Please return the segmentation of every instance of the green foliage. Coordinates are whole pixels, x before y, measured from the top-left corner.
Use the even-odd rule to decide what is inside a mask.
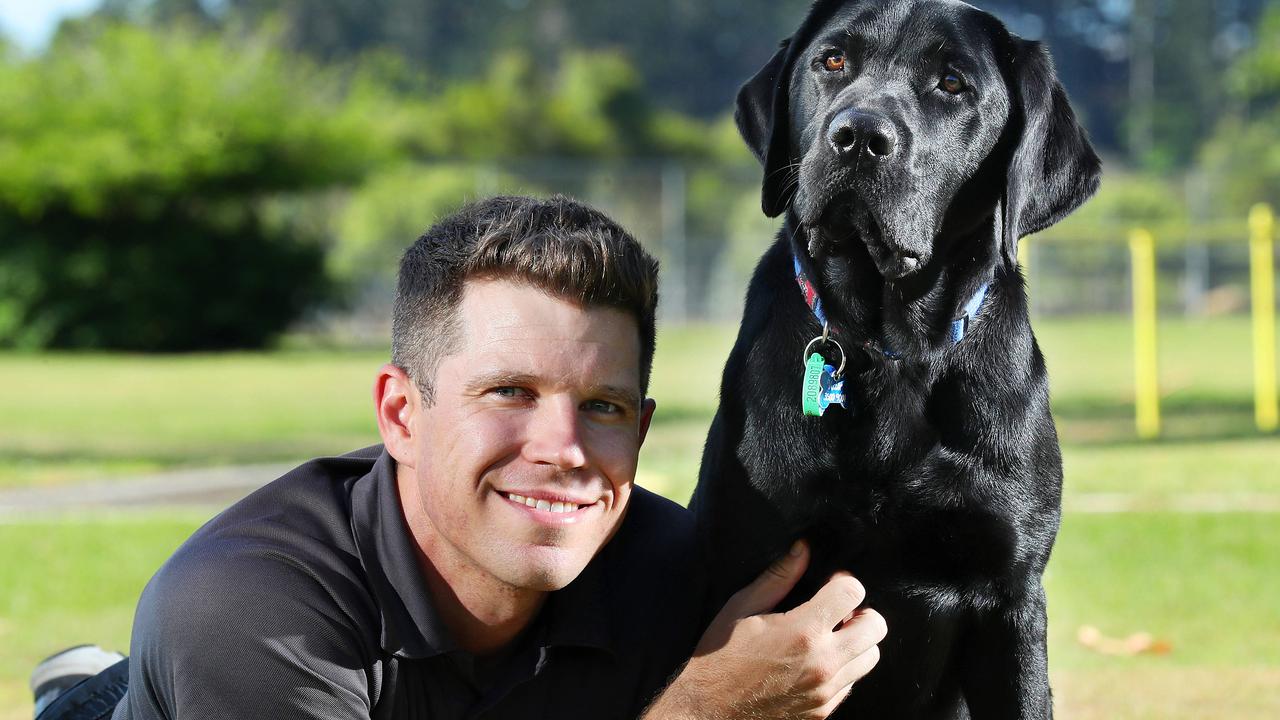
[[[137,203],[136,213],[157,210],[174,197],[240,195],[268,191],[293,191],[357,179],[377,150],[375,140],[351,114],[333,112],[337,102],[336,85],[315,68],[272,48],[270,38],[257,38],[237,45],[176,30],[158,34],[127,26],[109,26],[86,37],[63,38],[51,51],[35,61],[3,67],[0,92],[0,180],[0,203],[31,219],[49,207],[62,206],[89,218],[117,213],[117,203]]]
[[[1256,30],[1256,41],[1254,47],[1233,66],[1228,75],[1228,86],[1233,96],[1256,107],[1273,106],[1280,102],[1280,4],[1272,7],[1265,13]]]
[[[104,220],[64,210],[47,209],[36,226],[25,224],[11,216],[0,218],[0,236],[6,239],[0,250],[0,344],[17,347],[109,348],[160,351],[262,346],[326,294],[322,254],[317,244],[299,242],[287,232],[271,231],[252,214],[225,205],[205,208],[176,205],[149,212],[143,217],[114,217]]]
[[[1204,146],[1201,156],[1203,166],[1215,179],[1215,193],[1220,205],[1225,211],[1242,216],[1252,204],[1265,201],[1275,203],[1280,201],[1280,109],[1275,109],[1251,121],[1232,118],[1223,121],[1214,135]]]
[[[392,274],[397,256],[430,222],[471,194],[526,186],[517,177],[463,167],[458,161],[509,164],[540,157],[702,157],[723,152],[708,145],[705,123],[651,106],[640,75],[622,55],[612,51],[562,51],[555,62],[537,64],[526,51],[511,51],[485,56],[483,77],[441,82],[393,51],[371,51],[345,65],[326,68],[282,49],[282,33],[265,31],[239,38],[231,28],[216,34],[182,2],[151,9],[190,25],[137,27],[97,18],[64,24],[49,52],[31,61],[0,63],[0,104],[9,109],[0,121],[0,346],[176,350],[261,346],[308,309],[334,295],[328,274],[357,292]],[[327,205],[304,199],[322,188],[354,185],[374,170],[374,177],[331,219]],[[146,7],[116,3],[113,17],[152,17]],[[333,256],[324,259],[321,238],[329,238]]]
[[[555,190],[592,194],[590,173],[601,170],[578,162],[578,158],[602,159],[672,157],[696,158],[711,155],[705,122],[651,107],[634,67],[617,53],[568,51],[549,67],[539,67],[524,53],[510,52],[490,57],[486,75],[480,80],[453,82],[440,86],[388,53],[362,58],[351,82],[352,94],[385,110],[372,120],[411,162],[380,170],[355,192],[337,218],[329,266],[336,277],[364,299],[367,291],[386,293],[401,251],[433,222],[471,197],[496,192],[544,192],[545,171],[557,176]],[[713,216],[719,221],[726,193],[703,182],[696,186],[711,204],[693,198],[688,211],[696,226],[698,217]],[[715,173],[702,173],[713,184]]]
[[[640,77],[626,60],[616,54],[573,52],[563,57],[554,99],[548,106],[548,117],[563,136],[565,149],[575,155],[617,156],[625,154],[630,146],[642,151],[650,150],[645,125],[649,109],[640,88]]]
[[[344,104],[338,80],[275,49],[270,36],[235,43],[174,28],[162,33],[124,26],[96,25],[61,34],[51,51],[32,61],[0,64],[0,192],[0,347],[97,347],[156,350],[261,346],[326,293],[321,249],[290,226],[264,223],[259,210],[263,198],[354,181],[390,150],[381,134],[369,131],[370,104]]]
[[[400,255],[409,244],[432,224],[467,201],[478,197],[482,189],[513,186],[519,182],[508,175],[472,165],[401,165],[374,175],[352,195],[336,220],[336,232],[340,240],[328,257],[332,276],[356,290],[378,285],[392,288]]]
[[[563,52],[555,63],[542,68],[524,52],[510,51],[491,56],[484,76],[470,80],[456,80],[436,89],[422,77],[412,81],[384,55],[375,56],[376,71],[370,71],[368,59],[361,62],[356,84],[361,94],[385,97],[391,117],[379,120],[406,153],[420,159],[459,159],[504,161],[545,156],[597,158],[671,156],[696,157],[706,155],[704,123],[677,113],[655,109],[633,65],[615,51],[570,51]],[[417,89],[409,93],[388,91],[388,80]]]
[[[1184,224],[1187,220],[1187,212],[1181,188],[1164,177],[1148,174],[1131,173],[1120,170],[1108,170],[1097,194],[1071,216],[1071,222],[1077,226],[1110,226],[1129,227],[1137,225],[1155,225]]]
[[[1255,202],[1280,202],[1280,4],[1270,9],[1259,24],[1255,46],[1238,61],[1227,76],[1232,95],[1245,111],[1226,116],[1201,151],[1200,164],[1215,180],[1217,198],[1225,210],[1239,215]]]

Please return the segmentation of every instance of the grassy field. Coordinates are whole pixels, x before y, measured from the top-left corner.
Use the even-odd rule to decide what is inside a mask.
[[[1161,339],[1166,438],[1142,444],[1133,435],[1129,329],[1124,319],[1042,320],[1036,327],[1049,364],[1064,456],[1068,510],[1046,582],[1051,596],[1051,661],[1061,718],[1271,718],[1280,710],[1280,556],[1280,514],[1247,511],[1261,500],[1280,499],[1280,442],[1253,431],[1248,324],[1241,318],[1163,322]],[[295,460],[375,442],[369,390],[382,351],[171,356],[0,355],[0,487],[73,486],[79,480],[128,476],[184,466]],[[30,717],[24,677],[36,659],[61,646],[87,640],[126,650],[133,605],[148,576],[209,512],[152,513],[9,519],[0,525],[0,671],[0,720]],[[732,327],[691,327],[661,333],[652,392],[660,407],[643,454],[640,482],[681,501],[687,498],[718,389],[719,369],[733,337]],[[1086,649],[1074,640],[1081,625],[1094,625],[1113,637],[1144,630],[1169,643],[1171,653],[1111,658]],[[1121,495],[1144,512],[1085,513],[1094,497]],[[1231,512],[1187,512],[1187,498],[1226,499]]]
[[[374,372],[387,356],[383,351],[323,351],[179,356],[0,354],[0,488],[60,484],[186,466],[295,460],[376,442],[370,391]],[[1038,321],[1036,328],[1050,368],[1055,412],[1066,455],[1069,491],[1181,492],[1202,487],[1214,491],[1277,491],[1275,437],[1262,438],[1253,431],[1249,326],[1246,318],[1221,318],[1192,322],[1172,319],[1161,324],[1161,378],[1166,434],[1159,443],[1137,443],[1132,428],[1132,378],[1129,327],[1125,318],[1106,318]],[[719,388],[719,372],[734,335],[730,326],[678,328],[661,332],[651,393],[659,402],[653,437],[646,449],[644,467],[650,480],[679,497],[686,492]]]
[[[1146,513],[1138,514],[1067,514],[1047,578],[1050,604],[1050,657],[1061,718],[1271,718],[1280,706],[1280,589],[1273,575],[1280,562],[1280,526],[1274,514],[1232,513],[1209,514]],[[0,567],[0,640],[0,720],[30,717],[25,678],[33,663],[52,650],[87,640],[125,650],[135,601],[151,572],[206,516],[186,512],[175,516],[140,515],[34,520],[0,525],[0,544],[6,559]],[[1160,656],[1112,657],[1095,654],[1074,642],[1077,629],[1087,623],[1117,638],[1143,630],[1170,644],[1171,652]]]

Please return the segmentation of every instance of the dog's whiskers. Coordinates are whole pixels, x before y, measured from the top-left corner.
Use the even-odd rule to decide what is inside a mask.
[[[798,177],[801,161],[793,162],[776,169],[766,176],[766,180],[771,179],[774,175],[795,169]]]

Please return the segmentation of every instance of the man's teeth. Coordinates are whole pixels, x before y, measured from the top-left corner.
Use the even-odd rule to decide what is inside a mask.
[[[507,498],[516,503],[521,504],[541,510],[557,513],[566,513],[578,510],[580,506],[576,504],[557,501],[553,503],[548,501],[526,497],[512,493],[508,493]]]

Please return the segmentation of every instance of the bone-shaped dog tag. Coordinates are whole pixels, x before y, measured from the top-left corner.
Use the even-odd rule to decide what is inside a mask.
[[[844,380],[835,378],[835,369],[830,365],[824,365],[820,379],[821,391],[819,398],[819,415],[832,405],[837,405],[847,409],[844,387]]]

